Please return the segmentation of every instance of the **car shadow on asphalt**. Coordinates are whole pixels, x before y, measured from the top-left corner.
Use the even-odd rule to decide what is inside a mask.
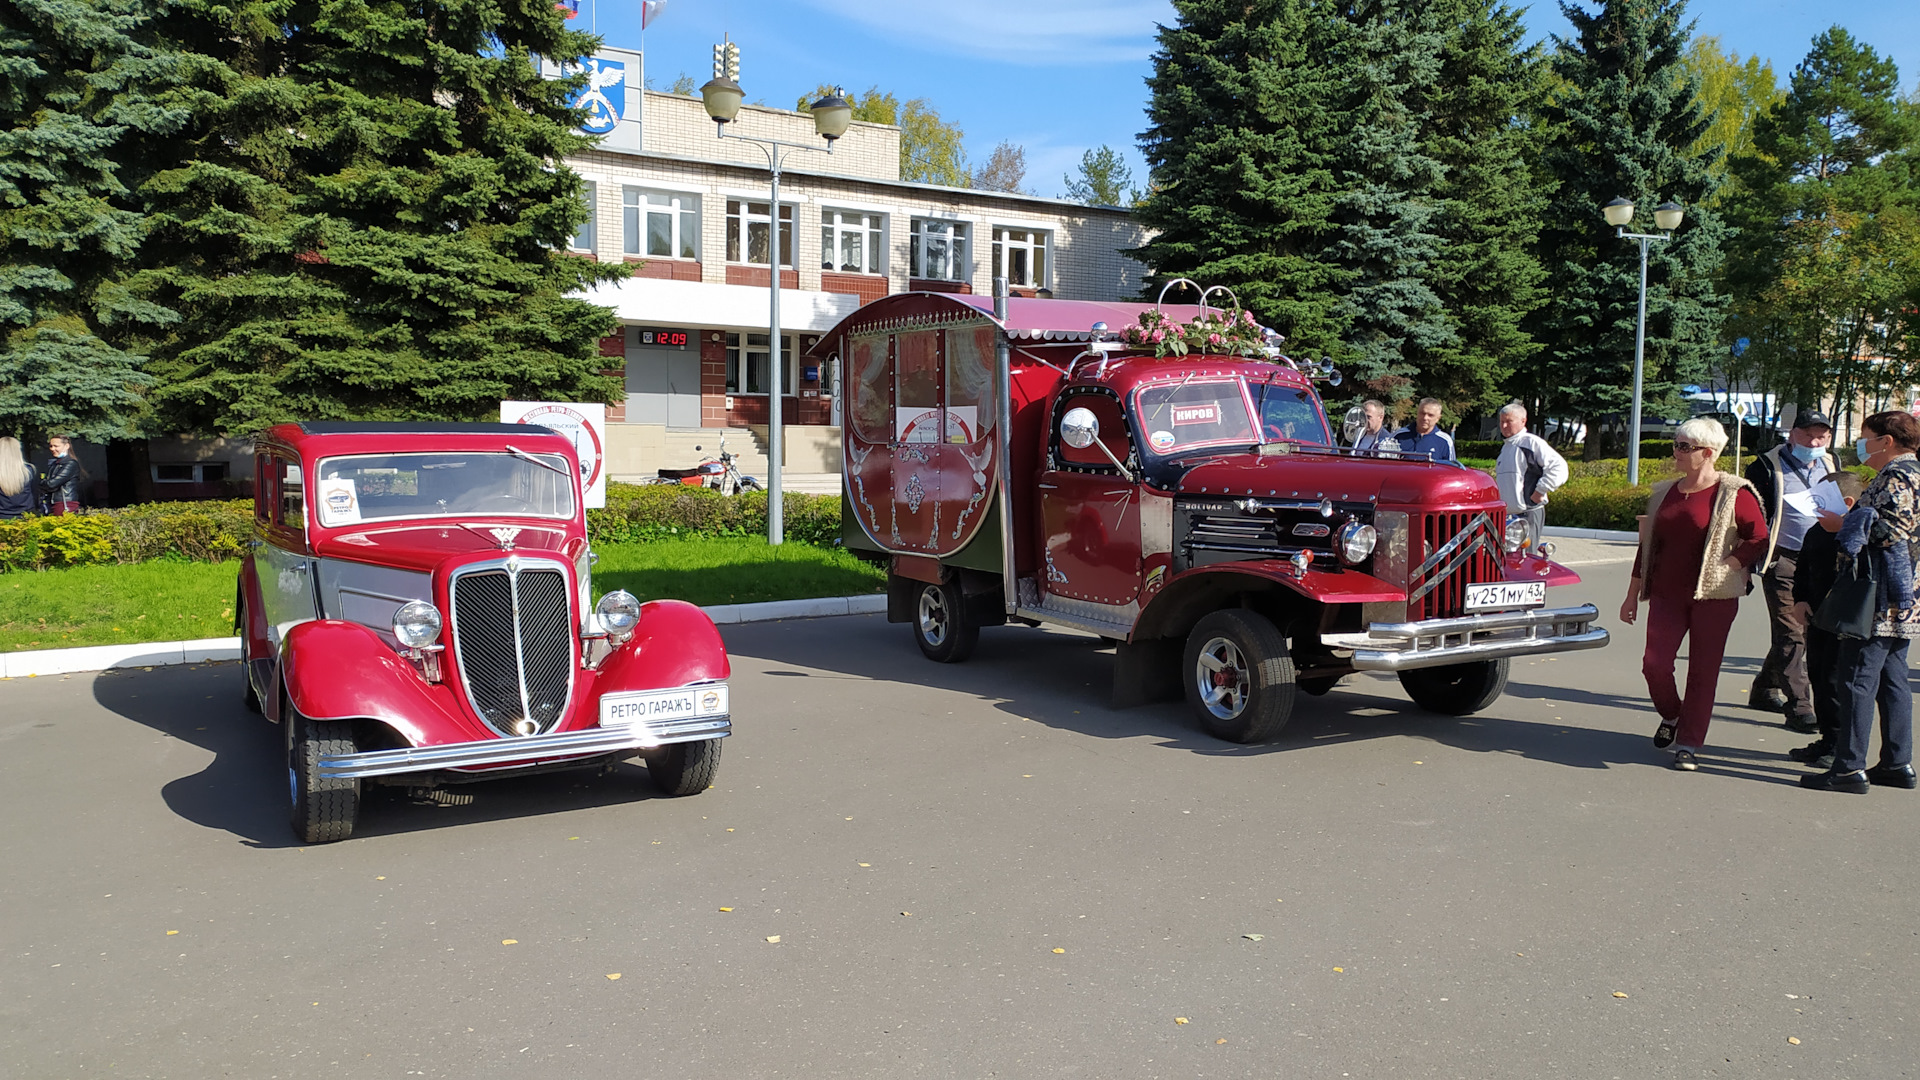
[[[122,717],[211,753],[213,759],[199,772],[167,781],[160,792],[167,806],[183,820],[234,835],[248,846],[271,849],[304,846],[291,833],[286,811],[288,794],[280,728],[243,707],[240,670],[237,662],[101,672],[92,682],[95,702]],[[355,838],[368,838],[638,802],[653,798],[644,766],[623,761],[608,771],[584,770],[557,772],[444,788],[456,796],[472,795],[471,802],[453,798],[455,805],[416,797],[407,789],[366,784]]]
[[[761,673],[785,678],[856,679],[922,686],[994,700],[998,709],[1018,718],[1105,739],[1150,739],[1162,748],[1209,756],[1238,757],[1307,752],[1331,744],[1397,737],[1420,738],[1479,753],[1500,753],[1584,769],[1631,765],[1667,766],[1671,757],[1651,747],[1649,737],[1525,717],[1543,706],[1509,695],[1484,713],[1464,718],[1426,713],[1404,696],[1393,680],[1351,675],[1325,696],[1297,695],[1292,721],[1274,742],[1238,746],[1200,732],[1185,702],[1163,702],[1116,710],[1109,705],[1115,653],[1112,644],[1087,635],[1013,627],[984,629],[974,655],[964,664],[939,664],[922,657],[905,625],[888,625],[880,615],[847,618],[738,625],[722,628],[737,672],[762,663]],[[1594,704],[1645,709],[1645,703],[1605,695]]]

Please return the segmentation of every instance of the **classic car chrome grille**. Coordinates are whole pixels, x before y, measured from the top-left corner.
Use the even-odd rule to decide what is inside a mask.
[[[551,731],[566,714],[573,667],[570,601],[564,574],[556,569],[488,569],[462,573],[453,580],[453,643],[469,702],[485,722],[503,734],[535,734]],[[532,731],[516,730],[521,720],[532,720]]]
[[[1499,554],[1501,533],[1498,516],[1482,511],[1423,514],[1421,526],[1423,545],[1414,552],[1422,561],[1410,574],[1411,606],[1409,617],[1416,620],[1457,617],[1464,613],[1465,585],[1503,580]]]

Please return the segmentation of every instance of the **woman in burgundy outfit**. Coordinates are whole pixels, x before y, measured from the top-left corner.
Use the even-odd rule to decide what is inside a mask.
[[[1673,449],[1680,478],[1656,484],[1641,522],[1639,551],[1620,617],[1627,624],[1636,622],[1640,600],[1650,602],[1643,671],[1660,722],[1653,739],[1656,748],[1674,748],[1674,768],[1693,772],[1709,725],[1727,638],[1741,597],[1747,592],[1749,568],[1763,555],[1768,534],[1764,512],[1752,487],[1743,478],[1716,471],[1717,457],[1728,441],[1724,428],[1716,421],[1697,417],[1677,429]],[[1676,687],[1675,670],[1681,639],[1691,636],[1685,698]]]

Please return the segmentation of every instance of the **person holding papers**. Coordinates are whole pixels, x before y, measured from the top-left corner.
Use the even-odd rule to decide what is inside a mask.
[[[1770,621],[1771,647],[1749,690],[1748,708],[1783,712],[1787,729],[1810,734],[1819,730],[1807,669],[1806,620],[1795,608],[1794,584],[1805,536],[1823,517],[1814,493],[1836,473],[1828,450],[1832,429],[1828,417],[1815,409],[1799,410],[1786,442],[1756,458],[1744,473],[1765,510],[1770,539],[1768,551],[1760,566],[1762,590]],[[1837,490],[1825,494],[1841,515],[1846,512]]]

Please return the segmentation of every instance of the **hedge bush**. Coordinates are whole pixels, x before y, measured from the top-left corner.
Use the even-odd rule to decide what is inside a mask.
[[[253,503],[249,500],[141,504],[128,508],[91,511],[75,515],[0,520],[0,572],[112,563],[134,563],[162,559],[216,563],[242,555],[252,530]]]
[[[589,537],[599,543],[630,543],[670,537],[766,535],[769,497],[766,492],[750,492],[728,497],[710,489],[680,485],[646,485],[608,484],[607,507],[587,511]],[[819,545],[832,545],[840,538],[841,504],[840,496],[783,492],[783,536],[788,540]]]

